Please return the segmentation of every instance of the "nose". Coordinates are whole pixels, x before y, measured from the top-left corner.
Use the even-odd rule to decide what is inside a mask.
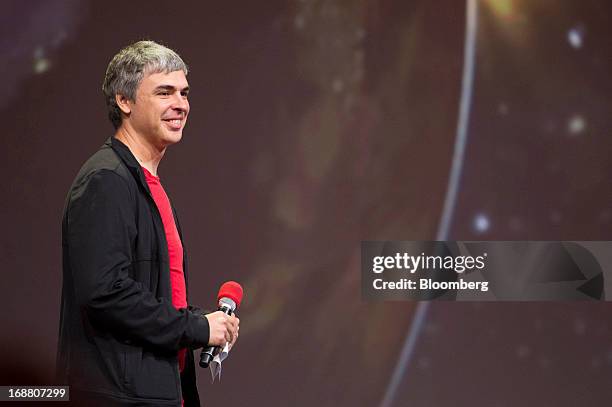
[[[187,98],[180,94],[178,91],[173,99],[172,109],[183,112],[187,114],[189,110],[189,103],[187,99]]]

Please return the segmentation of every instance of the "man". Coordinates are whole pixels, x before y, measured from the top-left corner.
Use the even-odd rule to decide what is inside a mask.
[[[139,41],[121,50],[109,63],[102,88],[107,101],[109,117],[117,132],[81,168],[68,194],[62,225],[63,261],[63,284],[58,351],[58,375],[61,382],[70,385],[71,400],[77,405],[200,406],[196,385],[193,349],[208,346],[233,345],[238,337],[239,320],[219,311],[205,315],[196,307],[187,305],[187,267],[180,226],[157,174],[158,165],[169,145],[179,142],[189,113],[187,67],[175,52],[152,41]]]

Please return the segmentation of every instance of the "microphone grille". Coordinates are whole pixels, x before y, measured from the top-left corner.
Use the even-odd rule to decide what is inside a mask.
[[[217,298],[219,302],[223,298],[228,298],[232,300],[235,304],[235,308],[239,307],[243,297],[243,290],[240,284],[234,281],[226,282],[220,287]]]
[[[233,313],[236,309],[237,305],[236,304],[232,299],[226,297],[222,297],[224,298],[219,299],[219,307],[221,307],[225,306],[231,310],[232,312]]]

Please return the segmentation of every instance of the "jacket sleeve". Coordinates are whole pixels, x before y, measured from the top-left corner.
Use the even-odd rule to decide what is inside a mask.
[[[176,310],[169,300],[156,298],[152,292],[129,276],[129,270],[132,264],[132,249],[137,233],[134,199],[125,180],[111,170],[99,170],[88,177],[83,184],[72,191],[67,210],[67,240],[70,266],[77,300],[92,322],[124,337],[137,340],[172,352],[187,346],[194,348],[205,346],[209,338],[209,327],[207,319],[187,309]]]

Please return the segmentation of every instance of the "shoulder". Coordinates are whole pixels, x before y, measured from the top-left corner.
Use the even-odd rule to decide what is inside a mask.
[[[104,145],[83,164],[71,186],[69,194],[69,201],[81,196],[87,192],[92,193],[99,192],[106,193],[134,195],[135,188],[134,181],[124,163],[110,147]]]
[[[124,163],[111,147],[105,144],[83,164],[76,177],[73,183],[73,188],[89,180],[93,177],[109,180],[118,177],[128,184],[133,180],[127,168]]]

